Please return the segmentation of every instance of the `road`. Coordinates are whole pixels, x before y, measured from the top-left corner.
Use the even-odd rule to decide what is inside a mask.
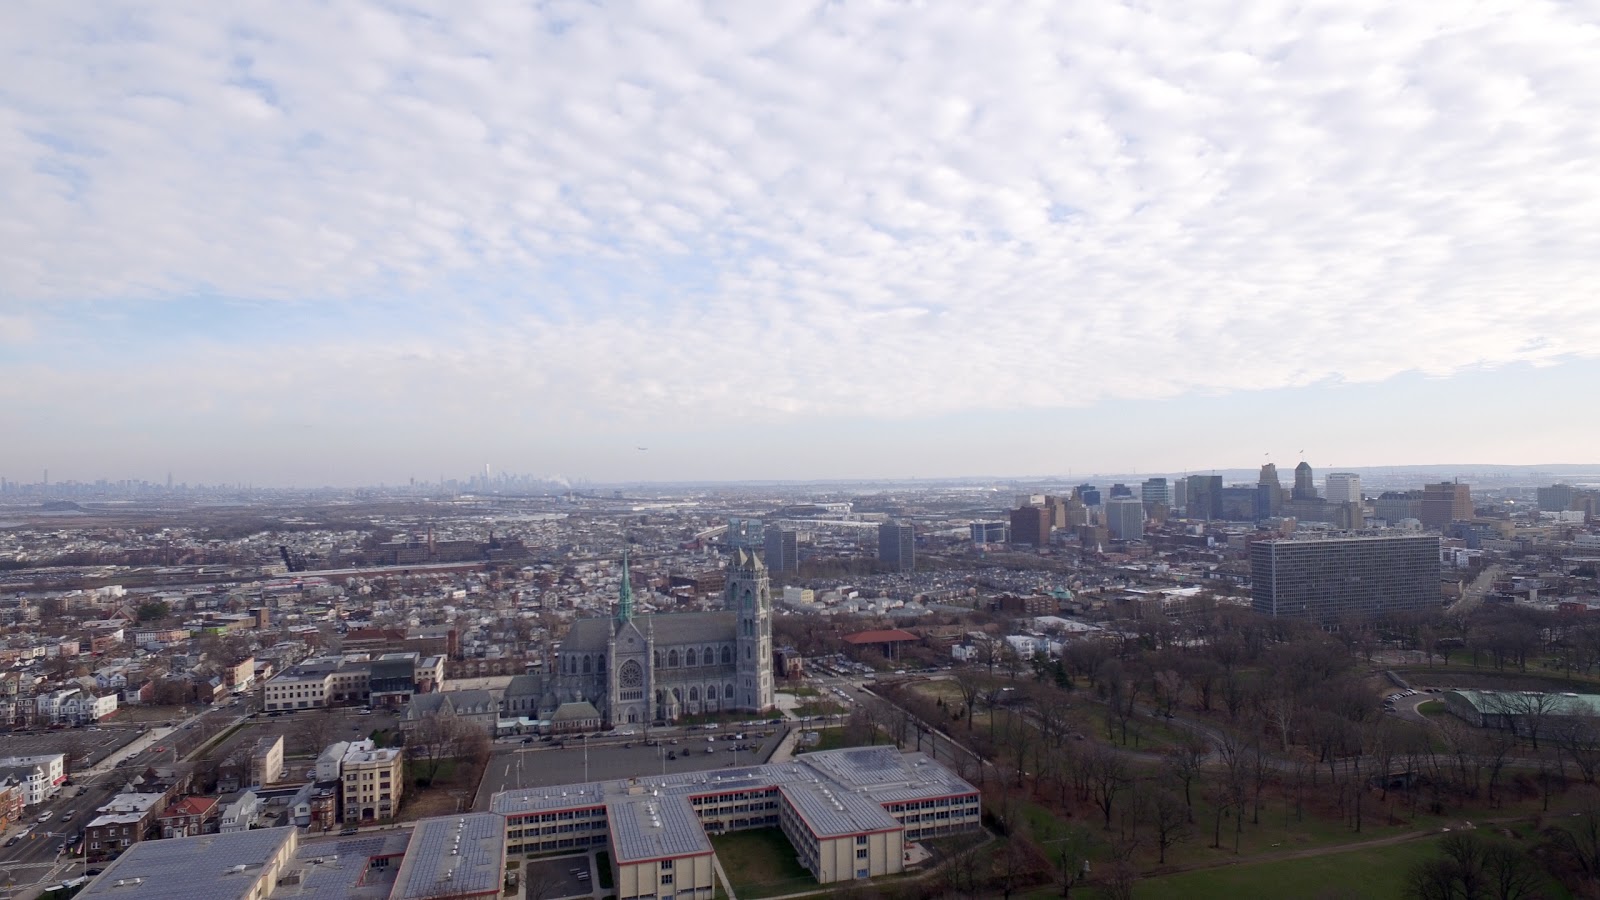
[[[56,797],[26,811],[23,820],[5,836],[8,842],[12,836],[23,835],[17,843],[0,849],[0,887],[18,899],[35,895],[40,889],[93,868],[77,851],[82,845],[63,853],[60,846],[82,834],[82,827],[96,816],[96,812],[129,778],[150,767],[170,765],[197,749],[218,732],[244,719],[250,708],[242,703],[238,706],[208,707],[185,718],[173,719],[170,727],[161,724],[144,731],[142,726],[104,726],[105,730],[120,729],[139,732],[133,740],[86,769],[73,772]],[[40,824],[39,817],[47,811],[51,813],[49,821]]]

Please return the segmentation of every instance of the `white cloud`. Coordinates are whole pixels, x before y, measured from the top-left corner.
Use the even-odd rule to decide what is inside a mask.
[[[997,408],[1052,409],[1110,399],[1344,381],[1597,353],[1600,222],[1600,31],[1574,4],[1439,5],[1330,2],[1284,7],[1207,4],[646,4],[637,6],[461,4],[148,7],[8,7],[0,43],[0,321],[71,320],[83,310],[206,296],[325,305],[330,326],[312,333],[215,335],[257,347],[208,353],[192,344],[122,374],[133,405],[155,384],[203,383],[221,407],[255,395],[253,374],[295,349],[294,388],[378,402],[393,385],[444,406],[502,391],[540,396],[545,415],[675,418],[932,415]]]

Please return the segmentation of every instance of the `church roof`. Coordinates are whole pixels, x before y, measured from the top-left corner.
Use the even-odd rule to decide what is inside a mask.
[[[736,637],[737,613],[730,611],[671,613],[634,617],[633,622],[642,632],[649,633],[653,628],[655,643],[663,645],[693,643],[702,641],[719,642],[731,640]],[[562,644],[562,652],[597,652],[606,650],[614,620],[596,617],[576,620],[572,624]]]
[[[602,718],[599,712],[589,701],[565,702],[553,713],[550,719],[551,723],[592,720]]]
[[[659,645],[685,644],[703,641],[718,642],[735,639],[737,630],[737,613],[730,611],[712,611],[708,612],[674,613],[649,616],[641,627],[647,630],[653,629],[655,642]]]

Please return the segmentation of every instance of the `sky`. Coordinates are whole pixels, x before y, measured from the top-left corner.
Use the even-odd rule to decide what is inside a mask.
[[[0,475],[18,481],[115,478],[317,486],[432,480],[492,469],[602,481],[923,477],[1201,470],[1307,458],[1324,467],[1470,462],[1524,464],[1595,461],[1600,429],[1591,401],[1600,371],[1600,6],[1593,2],[1036,2],[242,3],[21,0],[0,5]]]

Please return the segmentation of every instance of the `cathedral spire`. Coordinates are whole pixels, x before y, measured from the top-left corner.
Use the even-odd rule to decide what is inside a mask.
[[[622,562],[622,576],[617,613],[617,620],[624,622],[629,621],[633,617],[634,605],[631,584],[631,572],[629,566],[628,552],[625,547]]]

